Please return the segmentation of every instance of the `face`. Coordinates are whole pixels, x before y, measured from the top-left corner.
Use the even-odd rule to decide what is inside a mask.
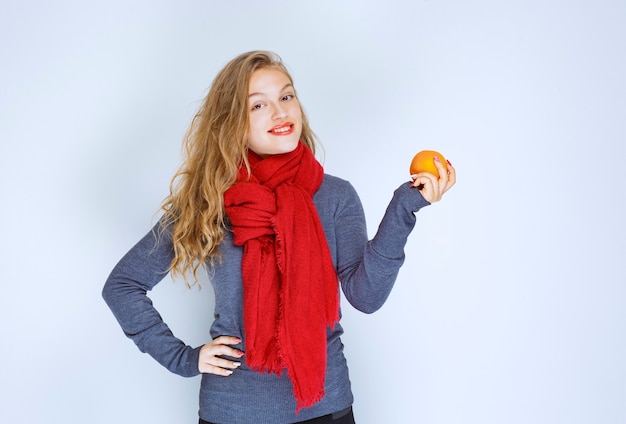
[[[249,132],[248,147],[262,157],[278,154],[291,152],[298,146],[302,129],[302,115],[300,106],[295,94],[295,90],[288,77],[280,70],[273,68],[266,68],[255,71],[250,78],[248,103],[249,109]]]

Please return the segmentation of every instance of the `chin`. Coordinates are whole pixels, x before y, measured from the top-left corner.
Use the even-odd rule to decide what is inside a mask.
[[[298,146],[300,142],[298,139],[297,141],[293,142],[289,142],[289,143],[285,145],[280,149],[280,153],[289,153],[295,150]]]

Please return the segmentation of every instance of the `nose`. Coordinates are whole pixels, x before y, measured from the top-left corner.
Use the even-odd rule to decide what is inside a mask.
[[[273,108],[273,114],[272,118],[276,120],[280,119],[284,119],[287,115],[286,110],[282,104],[280,103],[276,103]]]

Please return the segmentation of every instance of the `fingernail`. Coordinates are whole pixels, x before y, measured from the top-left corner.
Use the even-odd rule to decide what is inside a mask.
[[[235,362],[232,364],[236,367],[240,367],[241,366],[241,362]]]
[[[434,159],[435,161],[440,162],[440,160],[438,156],[436,155],[435,154]]]
[[[233,373],[233,371],[231,370],[226,370],[226,371],[228,375],[232,375]]]
[[[448,164],[452,166],[451,162],[448,160],[446,160]]]

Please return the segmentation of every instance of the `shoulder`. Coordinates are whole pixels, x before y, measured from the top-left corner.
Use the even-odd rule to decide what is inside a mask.
[[[350,182],[344,179],[328,174],[324,174],[324,178],[318,190],[315,195],[316,198],[339,199],[344,199],[347,197],[358,197],[354,188]]]
[[[325,174],[323,181],[318,190],[312,198],[321,214],[322,209],[326,213],[336,217],[340,215],[349,214],[358,214],[362,213],[362,207],[360,199],[354,187],[349,181],[329,174]]]

